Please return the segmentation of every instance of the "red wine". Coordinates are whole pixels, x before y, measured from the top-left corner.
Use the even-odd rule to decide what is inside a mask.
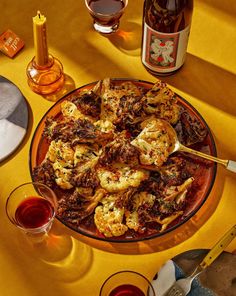
[[[121,0],[92,0],[89,2],[89,6],[92,11],[97,14],[97,13],[105,15],[109,15],[118,13],[119,12],[125,7],[124,2]]]
[[[127,284],[123,284],[125,285],[121,285],[112,290],[109,296],[145,296],[145,294],[137,287],[133,285]]]
[[[28,228],[37,228],[42,226],[49,222],[54,213],[54,210],[51,204],[48,200],[38,197],[29,197],[20,203],[20,204],[16,210],[15,214],[15,218],[18,223],[23,227]]]

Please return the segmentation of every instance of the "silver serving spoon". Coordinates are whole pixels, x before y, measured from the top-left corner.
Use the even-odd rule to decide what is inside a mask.
[[[203,153],[190,148],[183,145],[179,142],[175,129],[169,124],[169,122],[162,120],[166,128],[166,130],[170,136],[173,141],[172,140],[172,145],[170,150],[169,151],[170,154],[175,153],[173,152],[180,151],[190,153],[209,160],[216,162],[222,165],[227,169],[235,173],[236,173],[236,162],[231,160],[226,160],[222,159]]]

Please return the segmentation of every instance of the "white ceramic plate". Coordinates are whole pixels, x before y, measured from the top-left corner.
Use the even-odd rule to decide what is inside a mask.
[[[26,101],[24,97],[16,85],[4,77],[0,76],[0,140],[0,161],[2,161],[14,152],[19,146],[24,138],[25,137],[28,125],[28,109]]]

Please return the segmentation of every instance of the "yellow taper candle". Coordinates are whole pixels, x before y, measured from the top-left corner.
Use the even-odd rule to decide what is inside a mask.
[[[41,11],[38,11],[36,16],[34,17],[33,18],[33,28],[34,38],[35,56],[35,60],[37,65],[42,67],[48,64],[48,48],[47,43],[46,24],[46,17],[39,12]]]

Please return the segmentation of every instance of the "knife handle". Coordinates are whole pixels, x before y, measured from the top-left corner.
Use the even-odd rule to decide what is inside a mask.
[[[201,262],[199,266],[203,269],[204,269],[210,265],[224,250],[229,244],[236,236],[236,225],[235,225],[216,243],[215,245],[207,254]]]

